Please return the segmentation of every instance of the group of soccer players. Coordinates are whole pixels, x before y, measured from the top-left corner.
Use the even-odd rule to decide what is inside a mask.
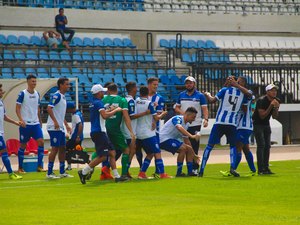
[[[157,92],[159,81],[157,77],[148,78],[148,85],[139,87],[139,97],[137,97],[138,88],[136,82],[127,82],[126,87],[128,95],[124,98],[118,95],[118,86],[112,82],[103,86],[99,84],[94,85],[91,90],[92,96],[89,107],[91,126],[90,136],[95,145],[95,152],[90,163],[78,172],[81,183],[85,184],[86,180],[90,179],[95,167],[102,162],[101,179],[113,179],[117,182],[126,181],[132,178],[129,171],[132,159],[136,155],[140,165],[139,179],[148,179],[146,172],[154,156],[155,162],[155,177],[164,178],[172,177],[165,173],[164,164],[161,154],[161,149],[177,155],[177,170],[176,177],[191,176],[198,176],[202,178],[209,155],[215,144],[219,143],[222,136],[226,135],[230,148],[230,158],[231,162],[229,171],[221,171],[226,176],[240,176],[236,170],[241,159],[241,153],[243,149],[252,174],[256,172],[252,155],[249,149],[249,137],[252,132],[251,108],[252,92],[245,88],[247,79],[240,77],[236,80],[233,76],[228,78],[224,87],[214,97],[209,93],[204,93],[205,97],[198,91],[187,97],[188,92],[183,92],[179,95],[179,99],[192,100],[186,104],[179,100],[174,108],[178,114],[169,119],[161,129],[158,122],[167,114],[164,100]],[[11,168],[3,136],[3,120],[7,121],[20,126],[20,148],[18,152],[19,165],[18,173],[24,173],[23,166],[24,153],[26,145],[31,137],[38,141],[38,172],[44,171],[43,166],[44,145],[39,105],[39,94],[35,89],[37,82],[35,75],[28,75],[27,80],[28,87],[19,94],[16,105],[16,111],[19,121],[14,121],[5,114],[4,104],[0,100],[0,151],[2,155],[2,159],[11,179],[21,179],[22,177],[14,173]],[[65,118],[67,103],[65,95],[70,86],[68,78],[60,78],[57,82],[58,91],[52,95],[47,108],[48,115],[47,126],[52,149],[49,155],[48,169],[46,177],[50,179],[55,179],[73,176],[65,172],[65,159],[66,137],[65,126],[68,133],[73,133]],[[203,158],[198,172],[200,160],[198,153],[200,134],[188,128],[202,112],[198,109],[202,108],[204,120],[203,124],[205,128],[208,123],[208,116],[206,99],[210,102],[220,101],[215,124],[213,126],[208,143],[204,151]],[[53,172],[54,163],[57,153],[59,161],[59,176]],[[122,170],[121,175],[117,172],[116,161],[121,157]],[[82,142],[82,134],[73,131],[76,140]],[[182,172],[184,160],[186,160],[187,168],[187,174]],[[188,77],[184,83],[196,82],[194,78]],[[142,158],[141,148],[146,152],[146,158]],[[0,86],[0,99],[4,95]],[[113,176],[109,173],[112,168]],[[200,99],[195,101],[195,97]],[[196,125],[201,127],[201,123]]]

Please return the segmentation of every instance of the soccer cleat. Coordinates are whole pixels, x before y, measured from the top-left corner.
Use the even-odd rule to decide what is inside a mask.
[[[232,176],[230,172],[228,171],[220,171],[220,172],[224,177],[228,177]]]
[[[198,175],[198,177],[203,177],[203,173],[201,172],[199,172]]]
[[[10,173],[12,174],[9,174],[9,178],[13,180],[17,180],[22,179],[22,176],[18,175],[14,173]]]
[[[59,179],[61,178],[54,173],[51,173],[49,176],[47,173],[46,177],[49,179]]]
[[[250,171],[248,175],[249,176],[256,176],[257,175],[256,171]]]
[[[172,178],[174,177],[167,175],[169,174],[163,173],[161,174],[160,175],[160,179],[167,179]]]
[[[37,172],[46,172],[46,170],[39,166],[37,169]]]
[[[17,172],[20,174],[26,174],[25,170],[23,168],[19,168]]]
[[[118,178],[115,178],[115,182],[124,182],[129,180],[127,176],[125,175]]]
[[[176,177],[186,177],[188,176],[184,173],[180,173],[182,174],[176,174]]]
[[[86,180],[90,180],[92,176],[92,175],[94,172],[94,168],[91,169],[93,170],[89,172],[86,177]]]
[[[59,177],[64,178],[73,178],[74,176],[67,173],[64,173],[59,175],[61,176]]]
[[[194,177],[198,175],[198,173],[192,173],[194,172],[188,174],[189,177]]]
[[[127,178],[131,180],[132,178],[133,180],[133,178],[129,172],[128,172],[126,176],[127,176]]]
[[[138,179],[148,179],[148,178],[145,172],[139,172],[138,177]]]
[[[264,172],[264,174],[266,174],[271,175],[276,173],[273,173],[268,167]]]
[[[160,174],[156,173],[153,173],[152,175],[155,179],[159,179],[160,178]]]
[[[82,170],[79,170],[78,173],[80,180],[82,184],[86,184],[86,176],[88,175],[83,175],[82,172]]]
[[[106,179],[114,179],[110,172],[110,168],[106,167],[108,166],[103,166],[105,167],[102,167],[101,172],[101,174],[104,174]]]
[[[231,168],[230,170],[230,174],[234,176],[235,177],[240,177],[240,174],[235,170]]]

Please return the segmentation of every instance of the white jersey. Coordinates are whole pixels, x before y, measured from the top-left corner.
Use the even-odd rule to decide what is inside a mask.
[[[182,141],[183,136],[181,132],[175,127],[179,125],[180,125],[185,129],[187,130],[190,124],[191,123],[185,123],[184,120],[184,116],[182,115],[178,115],[169,119],[164,125],[161,129],[159,134],[160,139],[160,143],[170,139],[176,139],[180,141]]]
[[[59,125],[60,129],[60,130],[64,131],[64,123],[67,105],[65,95],[62,94],[58,91],[54,93],[50,100],[50,104],[49,102],[48,106],[52,107],[54,115]],[[55,130],[54,125],[54,123],[50,116],[48,116],[47,125],[47,130]]]
[[[241,105],[247,103],[247,99],[244,95],[238,88],[232,87],[224,87],[219,91],[215,97],[220,101],[219,106],[217,113],[216,120],[215,124],[220,124],[237,126],[238,113],[241,107]]]
[[[238,116],[238,120],[237,129],[253,130],[252,110],[251,106],[252,102],[255,98],[253,95],[251,100],[250,98],[247,103],[247,112],[240,110]]]
[[[157,135],[156,134],[155,128],[153,131],[152,128],[153,115],[156,115],[156,110],[154,109],[154,105],[151,101],[146,98],[138,98],[136,101],[136,112],[137,114],[145,112],[148,110],[150,110],[150,114],[140,117],[137,120],[137,128],[136,126],[137,139],[143,140]]]
[[[132,96],[128,95],[125,99],[127,100],[128,104],[128,110],[129,116],[132,116],[136,114],[136,103]],[[121,130],[123,134],[126,139],[131,139],[130,133],[123,119],[121,125]],[[131,119],[131,124],[133,131],[133,132],[136,136],[136,133],[137,119],[133,119],[132,121]]]
[[[0,136],[3,136],[4,134],[4,116],[6,113],[4,104],[2,100],[0,100]]]
[[[40,97],[39,93],[35,90],[34,89],[34,93],[31,93],[26,89],[19,93],[16,103],[17,104],[21,105],[21,114],[22,118],[27,125],[35,125],[40,123],[39,121],[38,114],[38,110],[40,103]]]

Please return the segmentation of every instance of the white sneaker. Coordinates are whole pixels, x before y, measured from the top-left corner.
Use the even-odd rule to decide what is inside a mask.
[[[51,175],[46,174],[46,177],[49,179],[59,179],[61,178],[54,173],[49,174]]]
[[[59,177],[64,178],[73,178],[74,176],[67,173],[64,173],[59,175],[61,176]]]

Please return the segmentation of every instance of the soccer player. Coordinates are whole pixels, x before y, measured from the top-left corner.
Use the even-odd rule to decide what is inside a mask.
[[[103,98],[104,107],[109,110],[113,110],[116,106],[122,108],[122,112],[118,112],[113,116],[108,118],[105,122],[108,137],[114,145],[116,149],[122,150],[123,153],[121,162],[122,164],[122,178],[130,178],[128,175],[129,150],[129,146],[127,144],[124,136],[120,127],[123,119],[129,131],[132,141],[136,142],[135,141],[135,136],[131,124],[130,118],[128,112],[128,104],[125,98],[118,96],[118,89],[117,85],[113,83],[107,87],[109,94]]]
[[[65,148],[66,142],[64,126],[65,125],[67,129],[68,133],[71,133],[71,129],[67,123],[65,119],[66,109],[67,105],[65,96],[70,86],[68,78],[59,78],[57,82],[58,91],[53,94],[48,105],[47,110],[48,114],[49,114],[47,122],[47,130],[50,137],[50,141],[52,149],[49,155],[48,170],[46,177],[50,179],[57,179],[67,177],[74,177],[65,172]],[[58,152],[58,158],[60,163],[59,166],[60,176],[55,175],[53,171],[54,162],[57,154]]]
[[[76,109],[76,107],[74,103],[72,102],[68,102],[67,105],[67,112],[72,113],[72,132],[69,140],[67,141],[66,146],[66,153],[68,156],[68,152],[74,150],[78,144],[79,145],[81,146],[83,140],[83,136],[84,122],[82,112],[78,109]],[[72,169],[70,160],[68,163],[67,170],[71,170]]]
[[[40,107],[39,109],[40,101],[40,97],[39,93],[35,89],[37,83],[36,76],[32,75],[27,75],[27,89],[22,90],[19,94],[16,103],[16,114],[22,124],[19,128],[20,142],[20,147],[18,151],[18,161],[19,165],[18,172],[21,173],[25,173],[23,166],[24,154],[26,147],[27,142],[32,138],[36,140],[38,144],[38,163],[37,172],[46,172],[43,168],[44,144],[42,129],[42,123],[40,115]]]
[[[160,148],[172,153],[173,154],[178,153],[177,162],[177,170],[176,177],[180,177],[187,176],[182,172],[183,162],[186,156],[188,175],[191,176],[197,176],[192,172],[193,168],[193,160],[199,164],[201,158],[197,156],[193,150],[190,143],[189,138],[199,140],[200,136],[199,134],[192,134],[187,131],[189,124],[195,120],[197,114],[197,110],[193,107],[188,107],[183,115],[177,115],[173,117],[166,122],[162,128],[160,132]]]
[[[208,143],[204,151],[200,169],[198,176],[201,177],[203,176],[204,170],[210,154],[215,144],[220,143],[221,136],[225,135],[230,146],[230,156],[231,166],[230,173],[234,176],[239,176],[239,174],[234,170],[236,159],[237,152],[236,147],[236,133],[237,119],[238,113],[242,105],[243,104],[247,103],[247,96],[252,97],[252,92],[245,88],[246,80],[244,77],[239,77],[237,81],[232,77],[229,77],[227,80],[228,86],[223,88],[213,97],[207,91],[205,94],[209,102],[213,103],[217,101],[220,101],[219,107],[217,112],[216,121],[211,131],[209,138]]]
[[[4,136],[4,121],[20,126],[21,124],[21,122],[16,121],[7,116],[6,113],[4,104],[2,100],[2,98],[5,92],[4,92],[2,88],[2,84],[0,84],[0,152],[3,163],[9,175],[9,178],[15,180],[23,179],[22,178],[22,176],[20,176],[14,173],[12,169],[8,154],[5,143]]]
[[[137,138],[140,142],[142,147],[145,151],[147,155],[146,156],[143,163],[138,176],[139,179],[147,179],[146,172],[154,155],[155,158],[155,165],[157,166],[159,177],[163,179],[166,178],[172,178],[166,174],[164,170],[164,166],[158,141],[155,130],[152,125],[153,119],[157,121],[163,117],[166,113],[166,110],[158,116],[155,110],[153,103],[147,99],[149,92],[147,87],[141,85],[140,90],[140,97],[136,101],[136,108],[137,114],[145,113],[145,114],[137,119]]]
[[[95,166],[106,160],[109,155],[110,163],[111,167],[112,167],[116,182],[128,180],[120,177],[116,168],[115,154],[116,154],[111,142],[108,137],[106,131],[105,120],[113,116],[118,112],[122,112],[122,108],[116,107],[109,111],[106,110],[102,101],[104,94],[107,90],[107,88],[103,88],[100,84],[97,84],[92,87],[91,92],[93,94],[93,98],[90,103],[89,110],[90,108],[91,131],[90,136],[91,134],[92,141],[94,142],[97,155],[90,163],[81,170],[77,171],[82,184],[85,184],[87,179],[88,175],[93,172]]]
[[[194,121],[189,125],[188,130],[189,133],[194,134],[200,132],[202,123],[202,117],[204,118],[203,122],[203,126],[206,127],[208,126],[208,114],[207,101],[204,94],[203,94],[197,90],[196,89],[196,81],[194,77],[188,76],[185,80],[185,86],[186,90],[180,93],[174,109],[177,114],[183,115],[187,108],[192,106],[193,107],[197,110],[197,115],[195,121]],[[190,139],[191,145],[196,155],[198,155],[199,147],[200,142],[194,139]],[[199,166],[200,165],[195,162],[193,164],[193,171],[197,176]]]

